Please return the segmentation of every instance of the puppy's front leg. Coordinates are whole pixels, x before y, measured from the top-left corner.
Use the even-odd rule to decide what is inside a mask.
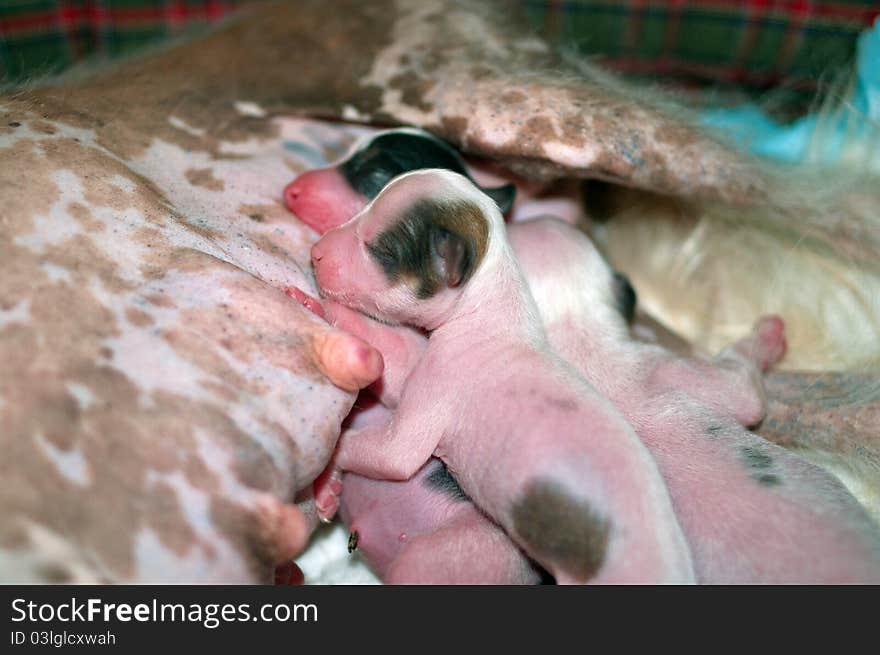
[[[417,429],[408,429],[406,422],[399,420],[400,416],[395,416],[385,425],[375,425],[347,431],[340,441],[336,456],[336,465],[343,471],[348,471],[375,479],[406,481],[423,466],[433,454],[439,440],[431,437],[426,431]]]
[[[348,471],[375,479],[388,480],[408,480],[427,462],[434,452],[439,441],[439,435],[425,428],[425,423],[405,418],[414,414],[399,409],[395,414],[389,414],[390,418],[356,428],[350,428],[340,437],[334,457],[327,469],[322,475],[320,484],[316,483],[316,504],[319,516],[323,521],[329,521],[337,511],[342,488],[342,472]]]

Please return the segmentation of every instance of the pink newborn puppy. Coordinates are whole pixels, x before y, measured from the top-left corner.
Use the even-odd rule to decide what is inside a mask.
[[[536,307],[506,239],[503,219],[495,204],[460,175],[441,170],[411,172],[395,179],[355,219],[325,234],[311,251],[317,279],[324,295],[382,321],[412,325],[431,331],[427,349],[406,380],[398,409],[389,423],[349,432],[341,439],[336,458],[338,467],[371,477],[393,480],[409,479],[434,455],[443,460],[467,494],[560,582],[686,582],[694,580],[690,555],[656,465],[627,422],[566,363],[551,352]]]
[[[753,336],[724,351],[714,364],[701,360],[680,358],[658,346],[634,341],[615,305],[613,273],[587,237],[569,225],[548,218],[520,224],[510,231],[510,239],[525,271],[553,347],[621,410],[650,450],[660,468],[691,550],[698,581],[713,583],[863,583],[880,581],[880,531],[856,500],[828,473],[741,427],[759,422],[765,410],[758,368],[764,370],[784,354],[783,325],[777,317],[760,321]]]
[[[340,512],[345,523],[351,530],[350,549],[357,547],[376,574],[388,584],[534,584],[540,581],[540,574],[502,530],[475,507],[439,460],[432,458],[414,475],[406,481],[377,480],[347,472],[343,479]],[[414,329],[384,325],[333,301],[325,301],[323,312],[331,323],[381,346],[385,363],[383,377],[370,389],[381,402],[370,405],[370,396],[361,395],[346,430],[358,429],[390,420],[392,408],[396,408],[406,379],[424,353],[427,343],[426,337]],[[336,510],[338,489],[316,489],[316,495],[329,505],[318,506],[322,516],[329,518]],[[332,477],[326,484],[338,486],[338,477]]]
[[[484,516],[467,497],[439,460],[432,458],[412,478],[404,482],[377,480],[353,474],[345,474],[340,510],[342,517],[351,530],[349,549],[357,548],[364,555],[376,574],[388,584],[536,584],[541,577],[527,559],[500,528]],[[388,422],[391,410],[377,404],[356,414],[350,430]]]

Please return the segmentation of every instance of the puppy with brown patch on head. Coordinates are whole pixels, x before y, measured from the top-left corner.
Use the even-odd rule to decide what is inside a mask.
[[[608,582],[631,583],[693,582],[694,577],[690,554],[656,465],[632,429],[611,404],[549,347],[534,300],[508,244],[502,217],[495,204],[461,175],[442,170],[422,170],[395,178],[354,220],[326,233],[311,251],[317,282],[325,296],[384,322],[416,326],[431,332],[427,349],[406,380],[398,408],[388,423],[348,432],[340,442],[335,461],[340,469],[382,479],[408,479],[433,455],[439,457],[472,500],[503,527],[519,545],[561,583]]]

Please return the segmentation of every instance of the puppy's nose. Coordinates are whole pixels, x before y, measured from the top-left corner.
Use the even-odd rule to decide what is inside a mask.
[[[292,182],[285,187],[283,194],[286,206],[292,211],[296,212],[297,206],[297,201],[300,196],[304,184],[302,178],[304,176],[299,176]]]

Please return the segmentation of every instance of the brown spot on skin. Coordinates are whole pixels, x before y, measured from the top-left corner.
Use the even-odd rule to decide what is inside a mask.
[[[11,526],[5,526],[5,530],[0,530],[0,544],[4,549],[15,550],[23,550],[31,545],[27,533],[22,529]]]
[[[520,537],[530,554],[543,564],[553,564],[552,568],[563,570],[577,579],[586,582],[595,576],[604,562],[611,530],[610,522],[595,511],[586,501],[575,499],[563,487],[551,481],[537,480],[530,483],[520,499],[513,505],[512,515],[515,532]]]
[[[156,511],[150,513],[147,524],[159,538],[163,546],[179,556],[184,556],[194,544],[199,542],[195,533],[187,521],[176,492],[166,482],[159,482],[149,486],[151,501],[156,507]]]
[[[21,123],[16,121],[11,121],[13,122],[9,122],[8,125],[9,127],[16,128],[21,126]]]
[[[141,327],[149,326],[155,323],[154,319],[147,313],[137,309],[129,307],[131,308],[126,309],[125,315],[128,321],[134,325]]]
[[[145,296],[145,299],[152,304],[158,307],[169,308],[175,308],[176,306],[173,299],[168,294],[152,293]]]
[[[47,215],[60,196],[57,184],[49,178],[45,160],[39,152],[34,141],[27,139],[23,139],[9,147],[0,149],[0,190],[3,194],[3,210],[0,214],[0,238],[7,234],[23,234],[33,231],[33,218],[38,215]],[[28,171],[29,176],[22,176],[21,171]],[[4,265],[10,258],[4,254]]]
[[[524,93],[518,90],[511,90],[506,92],[501,95],[500,100],[504,103],[510,105],[519,104],[525,101],[527,97]]]
[[[243,203],[238,206],[237,211],[240,215],[245,216],[251,220],[260,223],[264,222],[269,223],[276,221],[283,222],[288,222],[292,219],[289,211],[279,203],[273,204],[255,204]]]
[[[224,181],[214,177],[212,169],[208,168],[200,169],[186,169],[185,175],[190,184],[208,189],[214,191],[223,191],[225,187]]]
[[[295,266],[296,259],[291,252],[282,246],[281,239],[274,235],[256,234],[251,236],[251,241],[255,247],[268,254],[276,256],[287,261],[291,262],[291,266]]]
[[[272,525],[257,512],[247,510],[236,503],[223,498],[218,498],[211,501],[210,514],[213,523],[226,533],[244,535],[245,539],[237,550],[245,561],[255,579],[265,583],[271,581],[275,566],[280,560],[275,546],[276,538],[276,526]]]
[[[485,65],[478,65],[470,68],[469,72],[474,81],[478,82],[484,79],[497,77],[497,70],[492,67]]]
[[[95,219],[90,209],[78,202],[72,202],[67,207],[67,211],[71,216],[82,224],[86,231],[92,233],[101,231],[105,229],[105,225],[100,220]]]
[[[389,87],[402,91],[401,99],[405,104],[413,106],[426,112],[433,111],[434,106],[425,100],[426,96],[437,83],[433,80],[419,75],[412,71],[407,71],[393,77],[389,82]]]
[[[34,131],[41,134],[49,135],[53,135],[57,132],[56,128],[46,121],[40,120],[35,120],[30,122],[29,127]]]
[[[577,410],[579,406],[576,400],[568,398],[560,398],[548,396],[546,400],[548,404],[563,411],[570,412]]]
[[[58,564],[45,564],[38,568],[37,573],[46,583],[53,584],[63,584],[70,583],[73,579],[72,573],[64,567]]]
[[[446,139],[455,143],[460,143],[465,142],[469,123],[467,118],[462,116],[443,116],[440,126],[428,126],[427,129],[433,131]]]

